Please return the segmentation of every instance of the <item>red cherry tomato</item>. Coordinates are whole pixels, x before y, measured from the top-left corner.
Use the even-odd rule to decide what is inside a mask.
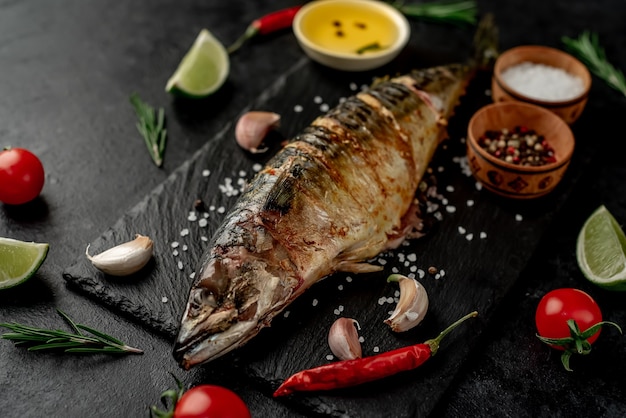
[[[236,394],[230,390],[220,386],[210,385],[200,385],[192,388],[183,394],[176,404],[174,414],[174,418],[251,418],[249,410],[241,398]]]
[[[42,164],[38,157],[28,150],[20,148],[10,148],[0,152],[0,201],[12,205],[17,205],[26,203],[36,198],[40,193],[44,184],[44,169]]]
[[[562,288],[548,292],[539,302],[536,312],[535,320],[538,333],[540,336],[548,338],[565,338],[570,337],[571,333],[567,323],[569,319],[575,320],[581,332],[583,332],[595,324],[602,322],[602,314],[599,307],[593,298],[589,295],[581,290],[570,288]],[[591,344],[599,337],[600,329],[586,340]],[[550,345],[554,348],[562,350],[566,349],[566,347],[555,345]]]

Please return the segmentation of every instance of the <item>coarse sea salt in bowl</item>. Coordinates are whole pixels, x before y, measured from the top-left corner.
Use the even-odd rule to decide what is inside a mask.
[[[555,113],[569,124],[573,123],[581,114],[587,102],[589,90],[591,86],[591,76],[585,65],[572,56],[560,50],[550,47],[535,45],[528,45],[515,47],[504,52],[499,56],[495,64],[492,80],[492,97],[494,102],[509,101],[525,102],[543,107]]]
[[[569,165],[574,149],[575,142],[573,134],[568,124],[556,114],[540,106],[514,101],[506,101],[488,105],[478,110],[471,118],[468,126],[467,153],[468,162],[473,175],[485,188],[499,195],[516,199],[534,199],[550,193],[562,179]]]

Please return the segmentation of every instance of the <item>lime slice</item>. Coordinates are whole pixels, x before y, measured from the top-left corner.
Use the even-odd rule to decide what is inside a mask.
[[[189,97],[198,98],[208,96],[220,88],[227,78],[229,71],[229,56],[224,47],[208,30],[202,29],[191,48],[183,58],[178,67],[167,83],[165,89],[168,93],[177,94]]]
[[[0,237],[0,289],[3,289],[15,286],[29,279],[39,268],[47,256],[49,244],[43,243],[25,242],[8,238]]]
[[[577,260],[580,268],[588,280],[604,289],[626,291],[626,236],[616,220],[604,206],[600,206],[585,222],[579,234],[577,241]]]

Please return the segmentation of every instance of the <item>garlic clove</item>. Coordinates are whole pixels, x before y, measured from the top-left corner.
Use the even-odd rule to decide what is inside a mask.
[[[389,318],[383,322],[388,324],[394,332],[402,332],[410,330],[419,324],[423,319],[428,309],[429,303],[427,292],[424,288],[418,281],[399,274],[391,274],[386,281],[390,282],[394,281],[399,283],[400,291],[400,297],[395,309]]]
[[[328,336],[328,343],[331,350],[334,355],[341,360],[348,360],[362,357],[362,351],[357,329],[360,326],[356,320],[342,317],[336,320],[330,328]]]
[[[153,241],[148,237],[137,234],[135,239],[109,249],[99,254],[92,256],[89,253],[89,244],[85,252],[87,257],[96,268],[107,274],[114,276],[126,276],[134,273],[138,271],[146,265],[152,256],[153,250]]]
[[[280,115],[276,113],[263,111],[250,111],[243,114],[238,121],[235,130],[235,137],[238,144],[247,151],[254,153],[266,152],[268,148],[258,149],[264,139],[270,131],[278,127],[280,123]]]

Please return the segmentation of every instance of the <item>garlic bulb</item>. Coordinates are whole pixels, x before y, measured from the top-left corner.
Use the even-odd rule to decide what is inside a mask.
[[[238,121],[235,130],[235,137],[238,144],[243,148],[253,153],[265,152],[268,148],[258,149],[264,139],[271,130],[277,128],[280,122],[280,115],[272,112],[260,111],[249,111],[241,116]]]
[[[360,326],[356,320],[342,317],[336,320],[330,328],[328,336],[328,343],[331,350],[334,355],[341,360],[348,360],[362,357],[362,351],[357,329]]]
[[[153,248],[153,241],[148,237],[137,234],[135,239],[107,250],[97,255],[90,256],[88,244],[85,254],[95,267],[107,274],[114,276],[124,276],[129,275],[138,271],[146,265],[152,256]]]
[[[428,296],[425,289],[418,281],[399,274],[391,274],[387,280],[388,282],[395,281],[399,283],[400,291],[400,297],[395,309],[389,318],[383,322],[389,325],[394,332],[404,332],[418,325],[423,319],[428,309],[429,303]]]

